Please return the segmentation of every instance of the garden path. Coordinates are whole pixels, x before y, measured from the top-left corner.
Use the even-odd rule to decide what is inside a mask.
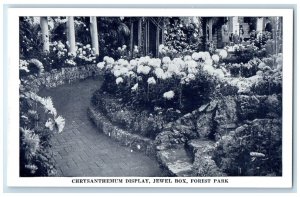
[[[44,89],[39,92],[39,96],[51,96],[59,115],[64,116],[66,123],[63,133],[55,133],[51,141],[54,158],[58,171],[58,176],[94,176],[98,177],[135,176],[143,176],[147,177],[156,176],[162,176],[159,166],[155,159],[150,158],[139,152],[132,151],[130,148],[121,146],[117,142],[100,132],[89,119],[87,115],[87,109],[93,92],[101,86],[101,79],[87,79],[82,81],[70,84],[63,85],[52,89]]]

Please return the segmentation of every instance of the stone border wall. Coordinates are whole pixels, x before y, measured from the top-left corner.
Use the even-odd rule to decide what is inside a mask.
[[[90,77],[97,76],[99,76],[103,73],[97,67],[94,63],[90,65],[81,66],[75,67],[68,67],[59,69],[59,70],[55,69],[50,72],[44,72],[37,76],[32,75],[25,78],[26,81],[28,81],[24,84],[31,89],[30,90],[36,93],[42,88],[50,88],[59,86],[65,84],[70,83]]]
[[[134,151],[139,151],[144,153],[149,156],[154,157],[156,156],[155,146],[153,140],[134,134],[119,128],[115,126],[93,106],[91,105],[88,109],[88,114],[92,121],[94,122],[98,129],[99,129],[105,134],[121,143],[121,144],[131,148]]]

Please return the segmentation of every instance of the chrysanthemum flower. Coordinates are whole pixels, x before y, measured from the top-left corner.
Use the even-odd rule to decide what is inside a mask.
[[[138,88],[138,83],[136,83],[131,89],[132,91],[136,91]]]
[[[212,56],[212,60],[216,63],[218,63],[220,58],[219,57],[219,56],[215,54],[213,55]]]
[[[175,95],[174,91],[171,90],[171,91],[166,92],[163,94],[163,98],[168,99],[166,100],[171,100]]]
[[[122,77],[119,77],[116,79],[116,83],[117,85],[124,82],[123,78]]]
[[[227,51],[223,49],[221,50],[220,50],[219,54],[222,59],[226,58],[228,55]]]
[[[149,79],[148,77],[147,83],[150,85],[155,85],[156,83],[155,79],[153,78],[155,77],[150,77]]]

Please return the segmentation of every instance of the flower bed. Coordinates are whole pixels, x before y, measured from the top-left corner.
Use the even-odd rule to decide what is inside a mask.
[[[20,63],[20,176],[56,176],[57,174],[52,156],[50,139],[55,132],[62,132],[65,124],[64,118],[58,115],[50,97],[44,98],[37,95],[40,89],[45,87],[48,88],[55,87],[66,83],[70,83],[77,80],[84,79],[91,76],[96,76],[100,75],[99,69],[94,65],[90,65],[78,67],[64,68],[49,72],[45,72],[43,64],[38,59],[32,59],[27,61],[21,60]]]

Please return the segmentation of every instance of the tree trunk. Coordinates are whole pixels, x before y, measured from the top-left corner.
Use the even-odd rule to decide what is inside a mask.
[[[48,21],[47,17],[40,17],[40,23],[42,36],[43,50],[44,53],[49,53],[50,49],[49,51],[49,34],[48,25]]]
[[[75,56],[76,55],[76,51],[75,34],[74,22],[74,18],[75,17],[72,16],[68,17],[67,24],[67,34],[69,45],[69,52],[73,55]]]
[[[131,24],[130,29],[130,51],[132,55],[133,51],[133,23],[131,20],[131,22],[130,26]]]
[[[91,16],[90,19],[90,28],[91,38],[92,44],[92,48],[96,56],[99,56],[99,46],[98,37],[97,24],[97,20],[96,16]]]
[[[207,47],[206,44],[207,46],[207,17],[202,17],[202,30],[203,34],[202,39],[202,50],[205,51],[206,51]]]
[[[142,20],[143,19],[139,18],[138,25],[138,43],[139,49],[141,47],[142,43]]]
[[[165,19],[163,18],[162,32],[161,37],[162,35],[161,40],[161,41],[164,46],[165,42],[165,37],[164,33],[165,29]]]
[[[160,56],[159,55],[159,39],[160,35],[159,37],[160,33],[159,35],[160,30],[158,25],[156,28],[156,57]]]

